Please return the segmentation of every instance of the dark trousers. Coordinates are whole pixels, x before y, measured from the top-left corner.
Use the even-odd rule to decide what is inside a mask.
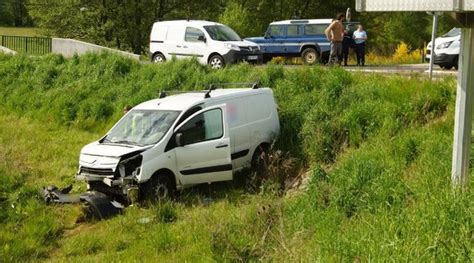
[[[355,46],[357,58],[357,65],[362,65],[362,67],[365,63],[365,43],[361,43],[363,44],[356,44]]]
[[[342,59],[344,63],[344,65],[347,65],[348,59],[349,58],[350,46],[346,44],[343,44],[342,53]]]

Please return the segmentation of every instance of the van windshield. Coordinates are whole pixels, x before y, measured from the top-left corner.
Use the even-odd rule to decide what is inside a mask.
[[[452,29],[447,33],[442,36],[444,37],[453,37],[457,36],[461,34],[460,28],[454,28]]]
[[[229,27],[224,25],[214,25],[210,26],[204,26],[205,29],[213,40],[220,41],[241,41],[241,39],[237,33]]]
[[[132,110],[123,118],[120,121],[109,133],[104,139],[103,143],[127,144],[132,145],[142,146],[155,144],[161,140],[179,115],[180,111],[147,110]]]

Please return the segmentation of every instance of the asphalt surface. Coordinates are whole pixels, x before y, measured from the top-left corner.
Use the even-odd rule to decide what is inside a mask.
[[[373,73],[392,74],[405,75],[420,74],[424,74],[429,75],[429,64],[425,63],[426,64],[412,64],[390,65],[368,65],[363,67],[353,66],[347,66],[343,68],[351,72]],[[458,71],[454,69],[449,70],[443,69],[435,65],[433,69],[433,78],[441,78],[447,76],[457,76]],[[284,65],[284,68],[288,68],[288,69],[301,67],[301,65]],[[140,61],[140,63],[145,64],[151,64],[151,61]],[[268,65],[264,64],[257,67],[265,67]]]
[[[429,64],[403,64],[401,65],[394,65],[372,66],[370,65],[362,67],[354,66],[347,66],[343,67],[345,70],[353,72],[373,73],[394,74],[406,75],[419,74],[426,74],[428,77]],[[437,78],[447,76],[457,76],[458,71],[453,69],[449,70],[442,69],[438,66],[435,65],[433,69],[433,76]],[[296,68],[300,67],[300,65],[286,65],[285,68]]]

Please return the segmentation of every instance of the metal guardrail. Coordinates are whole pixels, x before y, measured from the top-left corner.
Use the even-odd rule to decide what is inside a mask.
[[[38,37],[12,36],[0,35],[0,45],[20,53],[25,53],[35,55],[41,55],[53,52],[52,51],[52,38]]]

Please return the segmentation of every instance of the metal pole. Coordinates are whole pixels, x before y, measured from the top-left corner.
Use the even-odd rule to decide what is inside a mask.
[[[436,12],[432,12],[433,18],[432,37],[431,44],[432,42],[431,49],[431,57],[429,67],[429,76],[430,80],[432,80],[433,70],[433,66],[435,55],[435,51],[436,47],[435,42],[437,29],[438,23],[438,15],[440,15]]]
[[[461,28],[461,46],[459,58],[459,68],[456,101],[455,118],[454,137],[452,167],[452,182],[454,187],[461,187],[465,185],[468,179],[469,171],[469,165],[471,141],[472,121],[472,107],[474,87],[474,74],[471,74],[474,69],[474,27],[469,28]]]

